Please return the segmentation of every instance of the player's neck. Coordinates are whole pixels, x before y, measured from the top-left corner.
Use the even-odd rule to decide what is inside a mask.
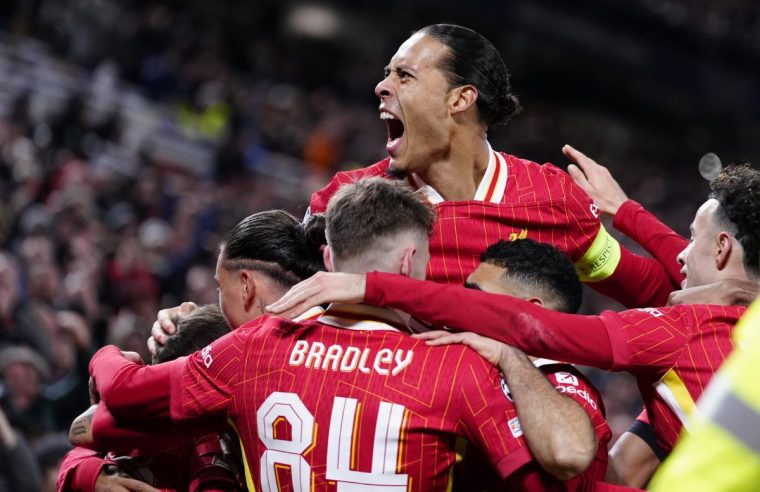
[[[490,156],[488,142],[483,138],[472,138],[462,141],[452,140],[450,151],[444,158],[430,164],[424,172],[419,173],[422,180],[434,189],[447,201],[455,201],[472,200],[488,166]]]

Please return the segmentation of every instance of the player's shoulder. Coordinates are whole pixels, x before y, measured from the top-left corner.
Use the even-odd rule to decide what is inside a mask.
[[[319,213],[325,211],[330,198],[342,185],[354,182],[367,177],[386,177],[390,159],[386,158],[367,167],[344,171],[340,171],[333,176],[323,188],[313,193],[310,202],[311,213]]]
[[[513,193],[522,194],[529,193],[533,195],[536,200],[563,200],[584,205],[592,199],[574,182],[567,172],[549,162],[541,164],[500,151],[507,164],[508,182],[509,190]],[[568,199],[572,196],[573,200]]]

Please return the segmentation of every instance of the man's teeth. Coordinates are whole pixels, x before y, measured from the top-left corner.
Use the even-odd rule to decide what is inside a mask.
[[[394,115],[388,112],[382,111],[384,112],[380,112],[380,119],[383,120],[393,120],[397,119]]]

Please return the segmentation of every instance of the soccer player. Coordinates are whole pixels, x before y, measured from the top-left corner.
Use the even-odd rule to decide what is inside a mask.
[[[477,265],[480,253],[498,239],[528,238],[552,244],[574,261],[582,280],[601,292],[630,307],[665,304],[671,291],[676,287],[658,261],[637,256],[622,247],[604,230],[594,201],[564,172],[550,164],[541,165],[492,149],[487,140],[488,129],[506,122],[520,107],[511,91],[508,71],[496,48],[482,35],[460,26],[437,23],[420,29],[402,44],[385,69],[385,77],[374,89],[380,100],[380,117],[388,126],[387,158],[367,168],[336,174],[326,187],[312,195],[310,213],[325,211],[330,198],[341,185],[366,176],[405,177],[413,187],[422,190],[436,208],[437,218],[430,242],[431,260],[426,274],[429,280],[461,285]]]
[[[57,486],[59,492],[70,490],[75,491],[112,490],[106,488],[141,491],[171,490],[240,490],[230,466],[224,458],[217,433],[212,430],[219,426],[217,422],[199,426],[174,427],[162,425],[145,428],[119,427],[104,405],[94,405],[72,423],[69,438],[77,447],[67,453],[60,468]],[[174,321],[178,330],[152,359],[154,365],[197,351],[231,330],[217,306],[209,305],[197,308],[192,312]]]
[[[688,245],[688,240],[674,232],[636,202],[629,198],[607,168],[567,144],[563,149],[564,154],[576,163],[568,166],[568,172],[579,185],[587,191],[599,207],[600,212],[612,216],[614,227],[639,243],[655,258],[662,263],[672,280],[680,284],[684,280],[676,256]],[[655,434],[644,409],[627,432],[623,433],[610,451],[609,467],[606,479],[612,482],[637,487],[644,487],[665,456],[655,441]],[[732,278],[709,284],[673,291],[667,304],[702,304],[747,305],[757,296],[760,288],[755,282]]]
[[[338,276],[319,274],[295,287],[271,308],[271,312],[297,312],[313,304],[330,301],[359,302],[402,309],[429,322],[473,331],[502,341],[535,355],[614,370],[627,370],[635,376],[659,445],[666,453],[670,451],[704,387],[733,348],[730,333],[745,308],[740,306],[682,305],[603,313],[599,316],[579,316],[545,310],[519,299],[466,290],[456,286],[417,281],[383,273],[370,273],[365,276],[342,274]],[[760,231],[756,226],[760,215],[760,173],[747,165],[731,165],[711,184],[712,192],[709,199],[700,207],[691,226],[692,238],[679,256],[686,287],[695,287],[728,278],[759,281]],[[421,334],[438,338],[433,344],[460,340],[461,334]]]
[[[455,437],[464,437],[480,449],[502,478],[507,478],[533,460],[522,437],[514,407],[505,396],[498,370],[466,346],[431,347],[404,334],[406,314],[391,310],[333,304],[319,318],[298,322],[267,316],[246,323],[192,356],[149,368],[128,362],[116,347],[104,347],[93,357],[90,370],[102,398],[114,415],[136,418],[166,415],[180,421],[207,414],[227,415],[236,427],[242,441],[249,490],[272,490],[288,486],[293,490],[320,489],[363,490],[377,486],[389,491],[444,490],[451,484],[450,472],[456,459]],[[325,264],[330,269],[350,272],[385,271],[422,279],[429,259],[428,242],[434,218],[431,208],[402,184],[376,178],[342,188],[328,207]],[[227,249],[222,250],[217,268],[221,308],[232,325],[241,306],[249,301],[238,279],[225,269]]]
[[[674,492],[748,492],[757,490],[760,479],[760,389],[755,380],[760,368],[760,297],[741,320],[734,333],[739,348],[729,357],[706,389],[699,402],[700,413],[688,435],[684,436],[652,481],[651,490]]]
[[[324,218],[321,214],[305,225],[287,212],[280,210],[270,210],[256,213],[244,218],[228,232],[221,245],[224,255],[224,271],[234,278],[242,290],[237,295],[246,295],[246,302],[242,304],[240,312],[230,313],[234,318],[231,326],[238,326],[263,314],[263,307],[277,299],[296,283],[325,268],[320,247],[326,243],[324,235]],[[177,330],[172,320],[178,316],[187,314],[198,307],[194,302],[185,302],[179,306],[159,311],[156,321],[153,325],[148,343],[149,352],[154,356],[166,341]]]
[[[538,461],[555,476],[569,477],[567,473],[551,461],[551,455],[540,456],[553,447],[573,447],[572,443],[562,442],[563,434],[555,430],[563,427],[579,425],[579,421],[587,419],[577,410],[582,407],[594,428],[596,437],[596,454],[593,461],[583,474],[563,484],[566,490],[595,483],[604,479],[608,459],[607,450],[611,432],[605,419],[602,399],[595,387],[572,365],[546,359],[529,359],[522,351],[493,340],[470,333],[464,342],[487,359],[499,363],[491,354],[506,350],[509,356],[501,358],[500,368],[516,407],[525,438]],[[562,312],[576,313],[582,301],[582,286],[571,262],[552,246],[525,239],[514,241],[500,241],[490,246],[481,256],[479,265],[468,278],[465,284],[468,288],[515,296],[546,308]],[[527,469],[536,474],[535,481],[549,488],[554,481],[543,479],[548,474],[536,464]],[[472,489],[472,481],[468,479],[467,483]]]

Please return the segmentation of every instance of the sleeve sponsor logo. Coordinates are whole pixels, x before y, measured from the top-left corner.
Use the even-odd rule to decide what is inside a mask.
[[[577,377],[569,373],[565,372],[558,372],[554,375],[558,384],[569,384],[574,386],[578,386],[579,382]]]
[[[577,395],[588,403],[594,410],[598,410],[598,405],[594,399],[586,390],[580,389],[574,386],[568,386],[556,385],[556,389],[561,393],[569,395],[577,400],[578,399],[571,395]]]
[[[202,349],[201,353],[201,357],[206,368],[209,369],[211,365],[213,362],[213,358],[210,353],[211,351],[212,345],[209,345]]]
[[[638,310],[644,312],[648,313],[654,317],[657,318],[663,316],[662,312],[655,308],[638,308]]]

